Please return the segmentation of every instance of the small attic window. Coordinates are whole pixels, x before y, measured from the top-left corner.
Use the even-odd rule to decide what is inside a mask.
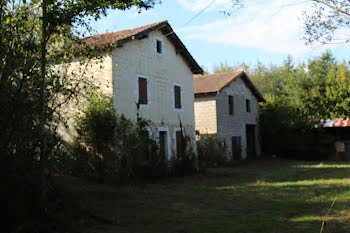
[[[158,40],[156,40],[156,49],[157,53],[162,54],[163,46],[162,41]]]
[[[161,57],[165,54],[164,42],[163,38],[156,36],[158,37],[155,37],[153,41],[154,43],[154,50],[155,54]]]

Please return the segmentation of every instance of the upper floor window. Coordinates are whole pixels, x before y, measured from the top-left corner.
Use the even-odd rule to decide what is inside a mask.
[[[251,112],[250,100],[248,99],[246,99],[246,112]]]
[[[231,96],[228,96],[229,108],[229,114],[232,115],[233,115],[234,111],[234,105],[233,96],[229,95]]]
[[[162,41],[158,40],[156,40],[156,47],[157,53],[162,54],[163,44],[162,46]]]
[[[157,55],[162,56],[163,56],[165,52],[164,47],[164,42],[162,38],[160,37],[156,37],[154,40],[154,50]]]
[[[177,85],[174,85],[174,105],[175,109],[182,109],[182,105],[181,101],[182,103],[181,96],[181,87]]]

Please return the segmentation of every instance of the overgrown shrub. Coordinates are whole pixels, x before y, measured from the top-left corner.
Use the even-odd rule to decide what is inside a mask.
[[[197,157],[195,152],[190,142],[190,138],[185,135],[180,121],[180,126],[182,134],[182,146],[176,157],[172,157],[170,161],[166,161],[165,156],[161,154],[156,138],[150,135],[149,131],[152,126],[151,122],[142,118],[137,111],[137,119],[135,123],[122,115],[117,115],[112,103],[111,97],[100,93],[92,92],[92,95],[84,104],[80,115],[76,117],[76,126],[77,136],[75,140],[76,144],[73,149],[74,165],[72,169],[72,174],[94,177],[98,180],[111,179],[123,180],[127,179],[144,180],[154,180],[165,175],[183,175],[190,174],[198,170]]]
[[[121,123],[116,137],[117,149],[120,159],[118,168],[121,172],[120,175],[130,177],[136,179],[148,179],[152,180],[165,174],[166,170],[165,158],[160,153],[156,140],[148,134],[147,128],[150,126],[150,122],[142,118],[138,117],[136,123],[133,123],[123,116],[119,119]]]
[[[226,155],[227,147],[225,141],[220,140],[216,136],[212,135],[203,135],[201,140],[197,143],[197,149],[199,166],[202,167],[216,167],[225,165],[228,163],[228,159]]]
[[[180,121],[181,137],[182,145],[176,156],[171,159],[170,163],[171,167],[171,171],[173,175],[178,175],[182,176],[185,175],[192,174],[198,171],[198,158],[191,143],[191,138],[185,133],[181,123]]]
[[[86,107],[82,109],[82,114],[76,118],[76,128],[77,132],[75,152],[76,154],[76,167],[75,172],[82,175],[93,176],[100,180],[108,177],[112,177],[120,179],[154,179],[164,174],[166,169],[165,160],[160,154],[156,140],[149,135],[147,129],[151,123],[138,115],[135,123],[121,115],[117,115],[115,111],[110,97],[100,93],[93,93],[91,98],[87,102]]]

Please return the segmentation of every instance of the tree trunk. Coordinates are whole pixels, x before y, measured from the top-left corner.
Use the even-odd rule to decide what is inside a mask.
[[[45,113],[45,93],[46,83],[45,79],[46,73],[46,62],[47,62],[46,58],[47,50],[46,52],[47,22],[47,4],[46,0],[42,0],[42,27],[41,50],[41,74],[40,97],[39,123],[40,143],[40,167],[41,189],[40,198],[41,210],[45,210],[47,205],[48,183],[48,174],[49,172],[47,166],[47,155],[45,137],[45,124],[46,120]]]

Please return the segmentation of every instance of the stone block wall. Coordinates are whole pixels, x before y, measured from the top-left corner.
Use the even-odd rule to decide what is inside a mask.
[[[247,157],[246,148],[247,150],[246,129],[246,125],[255,125],[255,147],[258,157],[260,154],[260,148],[258,134],[259,109],[259,105],[257,100],[250,90],[245,84],[241,78],[237,78],[230,83],[230,84],[220,91],[216,96],[217,120],[217,134],[218,138],[225,140],[227,147],[227,153],[230,159],[232,156],[232,145],[231,138],[234,136],[241,136],[241,159],[246,159]],[[233,96],[233,102],[234,107],[232,116],[229,113],[229,99],[228,101],[230,95]],[[250,112],[247,112],[246,107],[246,99],[250,100]]]

